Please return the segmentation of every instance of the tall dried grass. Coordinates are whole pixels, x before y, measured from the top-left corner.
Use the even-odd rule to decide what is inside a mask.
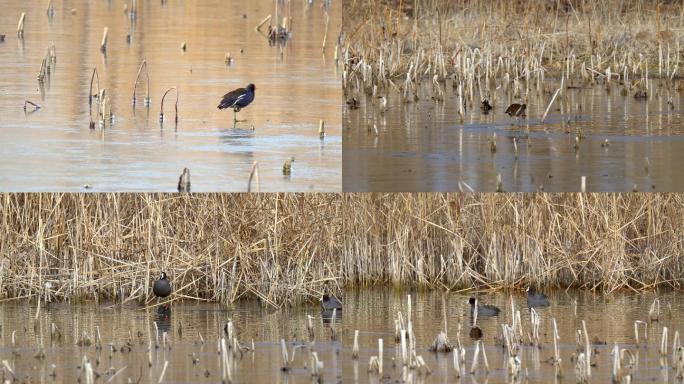
[[[453,76],[456,80],[481,86],[480,80],[488,84],[496,79],[527,81],[537,78],[542,84],[544,74],[561,75],[602,80],[613,77],[624,83],[631,79],[654,77],[669,79],[681,77],[680,59],[684,34],[684,3],[677,1],[656,2],[643,0],[555,1],[544,0],[518,1],[447,0],[345,0],[343,22],[346,40],[342,43],[345,67],[343,81],[345,90],[385,86],[389,83],[416,81],[421,78],[440,80]]]
[[[177,297],[228,302],[249,296],[275,306],[314,298],[327,288],[377,284],[420,285],[441,289],[520,287],[532,282],[547,286],[572,286],[608,292],[623,288],[639,290],[663,285],[680,289],[684,276],[684,196],[675,194],[198,194],[0,194],[0,298],[41,297],[51,300],[112,299],[141,301],[151,299],[151,283],[162,269],[172,277]]]

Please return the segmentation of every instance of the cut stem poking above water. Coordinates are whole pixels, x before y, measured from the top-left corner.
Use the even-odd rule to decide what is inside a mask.
[[[146,60],[144,60],[141,64],[137,73],[136,78],[134,85],[133,95],[132,100],[132,105],[135,106],[137,101],[136,96],[137,85],[144,68],[145,74],[147,88],[146,86],[146,95],[144,101],[145,106],[149,107],[151,101],[149,91],[150,93],[150,82],[149,75],[147,67]]]
[[[179,96],[177,87],[173,87],[169,88],[163,95],[161,102],[160,117],[160,122],[164,122],[164,104],[165,98],[169,92],[174,91],[175,91],[176,95],[175,108],[175,121],[177,124],[178,120],[178,98]]]

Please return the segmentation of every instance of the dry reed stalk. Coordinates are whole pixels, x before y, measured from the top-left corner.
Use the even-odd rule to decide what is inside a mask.
[[[100,49],[102,53],[106,52],[108,39],[108,27],[104,27],[103,35],[101,44]]]
[[[662,331],[660,347],[659,351],[661,356],[667,356],[668,335],[668,328],[663,326]]]
[[[325,125],[324,120],[321,119],[319,123],[319,128],[318,132],[319,136],[320,139],[324,139],[325,135]]]
[[[132,0],[131,3],[130,9],[129,16],[131,19],[135,19],[137,15],[137,2],[136,0]]]
[[[24,34],[24,25],[26,13],[24,12],[22,12],[18,23],[17,30],[17,35],[19,38],[23,38]]]
[[[591,379],[591,357],[592,351],[587,330],[586,328],[586,324],[585,320],[582,320],[582,332],[584,337],[585,345],[585,354],[586,360],[585,369],[586,377]]]
[[[356,360],[357,358],[358,360],[359,350],[359,345],[358,340],[359,334],[359,330],[355,330],[354,335],[353,345],[352,354],[352,359]]]
[[[160,383],[162,383],[165,375],[165,373],[169,363],[168,364],[168,360],[165,360],[164,363],[160,376],[157,382]]]
[[[258,168],[258,163],[259,162],[255,161],[252,166],[249,177],[248,182],[248,187],[247,191],[251,193],[251,187],[253,178],[255,179],[256,185],[256,192],[260,192],[260,186]]]
[[[25,103],[23,108],[25,112],[27,109],[27,105],[29,105],[33,106],[35,112],[41,108],[40,105],[37,104],[29,100],[25,100]]]
[[[307,315],[307,328],[309,336],[309,340],[312,341],[315,339],[315,336],[313,324],[313,319],[311,315]]]
[[[262,26],[267,22],[271,20],[272,15],[269,14],[269,15],[260,21],[260,22],[255,28],[256,31],[260,31]]]
[[[541,285],[565,287],[593,286],[599,292],[609,293],[624,287],[651,290],[657,285],[681,289],[684,259],[684,196],[677,194],[457,194],[242,194],[177,195],[173,194],[0,194],[0,257],[5,260],[0,298],[44,296],[51,301],[91,300],[95,297],[118,300],[123,288],[130,300],[146,300],[151,294],[150,285],[161,266],[168,266],[181,295],[215,301],[228,301],[238,297],[254,298],[274,307],[309,300],[323,290],[323,282],[334,278],[343,286],[374,284],[439,287],[451,290],[483,283],[494,287],[513,286],[522,280]],[[234,284],[229,296],[214,283],[229,275]],[[50,289],[38,283],[38,278],[53,283]],[[519,254],[523,258],[498,258],[503,254]],[[95,292],[93,284],[112,288]],[[276,278],[280,284],[268,283]],[[493,244],[483,249],[480,244]]]
[[[141,75],[144,68],[145,72],[146,82],[147,84],[146,91],[146,95],[144,99],[144,105],[149,106],[151,102],[150,93],[149,95],[150,89],[150,82],[149,75],[147,67],[146,60],[143,60],[138,70],[134,84],[133,90],[132,105],[135,106],[136,102],[136,95],[137,85]]]
[[[285,341],[283,338],[280,342],[281,346],[281,351],[282,361],[283,363],[281,369],[283,371],[289,371],[290,367],[289,366],[289,362],[288,353]]]
[[[176,88],[175,86],[170,88],[165,91],[161,100],[160,115],[159,120],[160,118],[160,122],[164,122],[164,104],[165,98],[169,92],[174,91],[175,91],[176,97],[174,106],[175,110],[175,122],[177,125],[178,121],[178,105],[179,93],[177,87]]]

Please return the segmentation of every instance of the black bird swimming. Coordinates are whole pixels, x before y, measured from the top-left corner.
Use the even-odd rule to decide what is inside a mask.
[[[236,115],[241,109],[246,107],[254,100],[255,96],[255,85],[250,83],[244,88],[239,88],[232,91],[224,95],[220,103],[217,108],[220,109],[232,108],[234,112],[234,124],[238,122]]]
[[[492,305],[478,304],[476,298],[472,297],[468,300],[471,306],[471,316],[473,313],[477,304],[477,313],[478,317],[483,317],[481,318],[496,316],[499,314],[500,310],[498,307]]]
[[[160,278],[154,282],[153,288],[153,292],[155,296],[163,298],[168,296],[172,293],[172,288],[170,283],[165,272],[161,272]]]
[[[510,116],[525,116],[526,106],[526,104],[523,104],[513,103],[506,109],[505,113],[509,115]]]
[[[491,109],[493,109],[488,99],[483,99],[481,103],[481,110],[484,115],[488,114]]]
[[[324,311],[331,311],[335,308],[338,312],[342,310],[342,303],[335,297],[328,294],[324,294],[321,299],[321,305]]]
[[[526,289],[527,293],[527,302],[529,308],[536,307],[545,307],[549,306],[549,300],[546,294],[541,293],[537,293],[535,287],[531,285]]]

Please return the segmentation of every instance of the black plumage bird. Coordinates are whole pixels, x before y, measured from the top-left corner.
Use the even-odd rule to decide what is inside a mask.
[[[481,110],[484,115],[488,114],[493,107],[491,105],[488,99],[483,99],[481,103]]]
[[[171,294],[172,290],[171,284],[165,272],[161,272],[160,278],[154,282],[153,288],[153,292],[155,296],[163,298],[168,296]]]
[[[326,311],[332,311],[334,308],[338,311],[342,310],[342,303],[335,297],[328,294],[324,294],[321,299],[321,305],[323,310]]]
[[[255,96],[255,85],[250,83],[244,88],[239,88],[232,91],[224,95],[217,108],[220,109],[225,109],[229,108],[233,109],[234,113],[234,124],[238,122],[236,115],[241,109],[246,107],[254,100]]]
[[[527,289],[527,302],[529,308],[536,307],[546,307],[550,305],[547,295],[541,293],[537,293],[535,287],[531,285]]]
[[[483,318],[495,316],[499,314],[500,310],[498,307],[491,305],[479,304],[476,298],[472,297],[469,299],[469,303],[471,306],[471,316],[477,309],[477,316]]]

